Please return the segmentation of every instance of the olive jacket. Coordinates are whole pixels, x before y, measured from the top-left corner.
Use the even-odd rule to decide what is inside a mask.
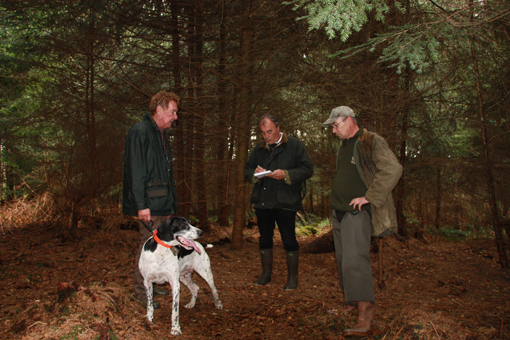
[[[397,223],[396,212],[392,196],[392,191],[396,185],[402,174],[403,168],[398,161],[395,155],[389,147],[385,139],[373,132],[363,129],[363,133],[356,141],[354,148],[354,157],[355,163],[360,175],[368,188],[365,197],[371,205],[372,236],[387,236],[397,232]],[[337,159],[342,149],[343,142],[338,150]]]
[[[124,161],[123,200],[123,215],[138,216],[138,211],[149,208],[152,216],[166,216],[176,213],[176,195],[173,174],[172,160],[167,132],[161,132],[152,117],[147,112],[142,121],[134,125],[128,132],[125,140]]]
[[[245,164],[244,176],[246,180],[254,185],[250,200],[254,205],[255,208],[272,209],[285,209],[297,211],[303,209],[302,202],[306,189],[306,180],[313,175],[313,165],[303,144],[297,138],[289,137],[283,132],[283,136],[279,144],[271,151],[265,141],[259,142],[250,155],[248,160]],[[284,170],[286,174],[285,180],[278,180],[266,177],[259,179],[254,178],[254,173],[257,166],[273,171],[279,169]]]

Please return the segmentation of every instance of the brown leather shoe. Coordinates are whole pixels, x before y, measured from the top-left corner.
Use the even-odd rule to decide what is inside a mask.
[[[358,320],[355,328],[343,330],[343,336],[366,336],[372,333],[371,324],[374,317],[375,309],[375,305],[370,302],[357,302]]]
[[[370,335],[373,331],[371,329],[367,329],[363,327],[359,328],[358,329],[356,325],[353,329],[347,329],[343,331],[343,335],[346,336],[366,336]]]

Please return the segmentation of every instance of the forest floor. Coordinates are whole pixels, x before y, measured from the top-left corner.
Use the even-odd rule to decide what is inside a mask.
[[[171,339],[171,296],[157,297],[163,307],[155,312],[153,325],[146,321],[144,308],[132,296],[131,288],[134,253],[139,239],[137,231],[114,228],[107,230],[91,226],[81,226],[78,230],[81,240],[63,242],[54,236],[54,231],[33,225],[14,227],[0,235],[0,339]],[[377,308],[373,334],[366,339],[510,339],[510,273],[501,269],[497,262],[493,240],[445,241],[428,236],[423,240],[400,240],[393,236],[384,239],[383,262],[383,282],[379,282],[379,254],[371,253],[376,292]],[[267,286],[253,286],[261,271],[257,243],[257,228],[246,229],[243,250],[232,251],[229,242],[222,243],[230,234],[231,228],[213,227],[211,232],[202,237],[201,242],[215,242],[216,246],[207,250],[211,260],[215,283],[224,306],[222,310],[215,310],[209,288],[201,278],[194,274],[195,281],[201,288],[197,305],[192,309],[183,308],[190,296],[186,287],[181,288],[180,324],[182,329],[181,339],[343,339],[342,330],[355,324],[356,316],[341,311],[343,297],[339,286],[334,253],[311,254],[301,252],[299,287],[293,291],[283,291],[287,273],[284,251],[280,240],[276,237],[273,279]],[[316,237],[304,237],[299,240],[303,246]]]

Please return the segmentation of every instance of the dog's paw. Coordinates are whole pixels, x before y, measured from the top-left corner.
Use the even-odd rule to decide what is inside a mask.
[[[222,302],[218,300],[218,301],[215,302],[215,307],[218,309],[223,309],[223,307]]]
[[[183,306],[186,308],[189,309],[194,308],[195,304],[195,301],[193,301]]]
[[[171,332],[172,335],[182,335],[182,333],[180,327],[172,327]]]

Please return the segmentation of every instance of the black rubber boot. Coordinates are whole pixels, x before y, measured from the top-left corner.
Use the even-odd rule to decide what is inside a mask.
[[[169,295],[169,291],[159,287],[155,285],[153,285],[153,294],[156,295],[160,295],[167,296]]]
[[[137,299],[142,305],[146,310],[147,308],[147,298],[145,297],[146,298]],[[153,306],[154,310],[161,308],[161,303],[153,300]]]
[[[271,248],[267,249],[260,249],[261,262],[262,266],[263,272],[259,279],[254,282],[254,284],[259,285],[265,285],[271,281],[272,268],[273,262],[273,250],[274,249]]]
[[[288,279],[286,285],[284,286],[284,290],[292,290],[297,288],[298,286],[298,275],[299,255],[299,251],[287,251],[286,253],[288,272]]]

